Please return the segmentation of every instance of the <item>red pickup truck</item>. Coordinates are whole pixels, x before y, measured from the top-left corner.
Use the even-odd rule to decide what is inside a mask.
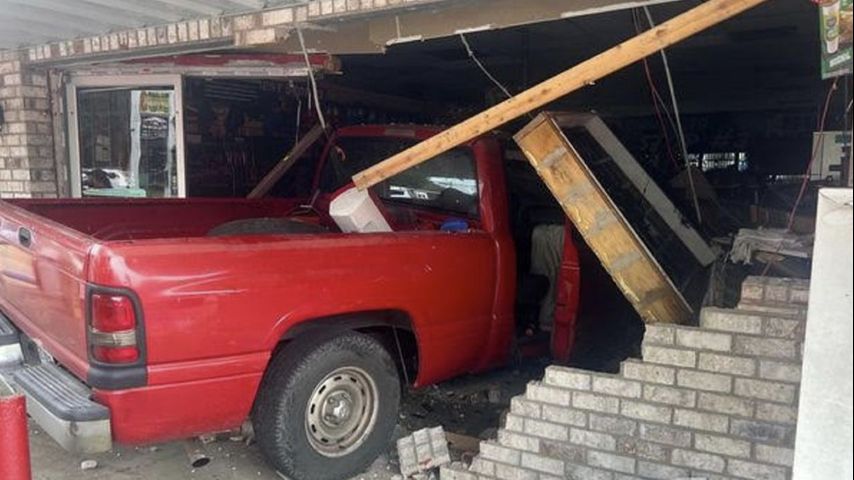
[[[579,284],[578,256],[566,220],[523,159],[507,160],[498,138],[484,136],[387,180],[373,189],[393,230],[387,233],[341,233],[327,213],[331,197],[358,171],[440,131],[432,126],[350,126],[336,131],[314,160],[299,160],[313,169],[312,194],[294,198],[230,199],[139,199],[17,200],[0,203],[0,371],[27,395],[29,412],[62,446],[81,453],[110,449],[112,441],[140,444],[233,429],[251,420],[260,448],[276,468],[295,479],[343,479],[362,470],[387,444],[395,423],[402,384],[421,386],[500,365],[536,338],[551,338],[552,353],[565,360],[572,343]],[[532,250],[558,252],[553,275],[531,275]],[[530,326],[545,316],[553,323],[531,338]],[[543,225],[558,229],[559,235],[534,235]],[[542,303],[550,288],[554,291],[552,305]]]

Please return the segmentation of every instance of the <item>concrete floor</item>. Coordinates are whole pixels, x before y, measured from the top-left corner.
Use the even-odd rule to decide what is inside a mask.
[[[30,432],[33,478],[37,480],[149,480],[197,479],[214,480],[281,480],[282,476],[278,475],[264,459],[256,445],[229,439],[227,435],[203,446],[199,441],[193,441],[193,446],[201,446],[212,460],[208,465],[195,469],[190,466],[184,441],[140,447],[117,446],[112,452],[96,455],[78,456],[67,453],[35,425],[31,425]],[[528,381],[542,375],[543,363],[530,362],[523,367],[496,371],[485,375],[464,377],[436,386],[409,392],[404,397],[396,437],[403,436],[414,430],[430,426],[443,425],[446,430],[466,435],[485,437],[493,436],[501,414],[509,405],[510,398],[522,392]],[[379,457],[368,471],[351,480],[389,480],[399,472],[395,448],[392,441],[387,452]],[[83,471],[80,463],[85,460],[95,460],[99,464],[96,468]],[[456,460],[463,452],[452,449],[452,455]]]
[[[183,442],[174,442],[145,447],[119,447],[108,453],[84,456],[78,456],[67,453],[37,427],[31,426],[30,433],[33,480],[76,480],[80,479],[101,480],[143,480],[156,479],[161,480],[184,479],[225,480],[279,480],[283,479],[265,461],[256,445],[249,445],[224,439],[215,441],[203,446],[211,460],[209,464],[197,469],[191,468]],[[397,471],[397,466],[389,462],[389,454],[380,457],[365,474],[360,475],[351,480],[390,480]],[[81,471],[81,462],[85,460],[96,460],[99,466],[90,470]]]

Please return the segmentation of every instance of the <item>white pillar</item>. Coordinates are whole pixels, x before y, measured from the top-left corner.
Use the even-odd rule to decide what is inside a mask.
[[[852,325],[854,318],[852,311],[852,273],[854,269],[852,249],[852,189],[825,189],[819,191],[816,230],[804,351],[804,358],[796,441],[793,480],[852,479],[852,383],[854,347],[852,340]]]

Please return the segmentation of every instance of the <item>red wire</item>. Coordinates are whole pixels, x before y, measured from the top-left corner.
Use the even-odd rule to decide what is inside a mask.
[[[681,168],[674,155],[667,127],[662,116],[660,105],[666,107],[662,98],[655,85],[651,72],[647,58],[643,58],[642,61],[644,68],[646,79],[649,86],[656,117],[663,135],[668,156],[677,171]],[[639,22],[637,9],[632,9],[633,22],[637,33],[640,33],[641,30]]]
[[[802,200],[809,183],[812,167],[818,155],[819,147],[820,143],[817,142],[806,168],[801,186],[797,197],[794,203],[787,222],[787,231],[791,231],[795,218],[797,210]],[[823,132],[825,127],[826,119],[829,109],[831,99],[834,91],[837,89],[838,77],[836,77],[828,92],[824,103],[824,107],[821,115],[819,118],[817,128],[818,133]]]
[[[807,165],[799,193],[792,207],[787,223],[786,231],[791,231],[797,210],[802,200],[809,182],[813,163],[817,157],[820,143],[815,144],[811,157]],[[836,77],[827,94],[824,104],[823,110],[818,120],[817,131],[820,133],[824,131],[828,111],[833,92],[836,90],[839,77]],[[765,277],[770,269],[773,262],[767,262],[760,276]],[[783,246],[781,241],[775,253],[779,253]]]

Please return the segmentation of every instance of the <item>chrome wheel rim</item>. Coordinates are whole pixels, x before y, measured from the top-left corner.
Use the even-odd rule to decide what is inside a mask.
[[[321,380],[314,389],[306,406],[305,423],[308,440],[315,451],[327,457],[338,457],[346,455],[359,448],[373,429],[376,420],[378,408],[378,391],[374,380],[362,369],[355,367],[343,367],[333,371]]]

